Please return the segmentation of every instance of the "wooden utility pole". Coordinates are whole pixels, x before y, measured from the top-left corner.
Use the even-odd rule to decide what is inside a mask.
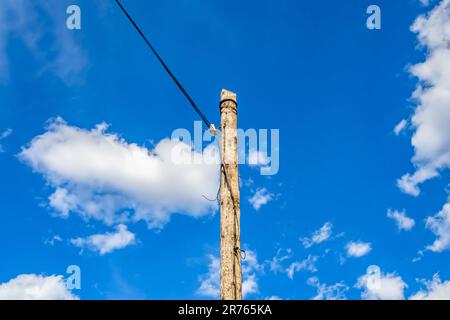
[[[221,244],[221,300],[242,300],[242,295],[241,250],[240,247],[240,200],[238,166],[238,150],[237,127],[237,99],[236,94],[226,90],[222,90],[220,100],[221,124],[221,155],[222,159],[221,178],[220,201],[220,222]]]

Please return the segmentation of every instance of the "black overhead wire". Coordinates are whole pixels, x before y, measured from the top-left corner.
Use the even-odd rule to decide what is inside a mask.
[[[156,57],[160,63],[182,92],[196,112],[200,117],[207,127],[209,129],[214,128],[210,121],[206,117],[201,111],[189,94],[171,71],[167,65],[148,39],[125,9],[122,5],[119,0],[115,0],[116,2],[140,35],[146,43],[147,45]]]

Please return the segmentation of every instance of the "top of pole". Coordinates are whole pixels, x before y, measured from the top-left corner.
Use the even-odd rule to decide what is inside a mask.
[[[220,104],[221,104],[227,101],[231,101],[234,102],[235,105],[237,105],[237,95],[234,93],[228,90],[224,89],[222,89],[220,97]]]

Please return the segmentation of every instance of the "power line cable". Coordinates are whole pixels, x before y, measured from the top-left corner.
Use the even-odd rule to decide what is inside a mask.
[[[165,62],[145,35],[138,26],[133,19],[128,13],[119,0],[115,0],[123,12],[143,39],[149,48],[153,53],[166,71],[173,80],[189,102],[193,108],[200,117],[212,134],[215,135],[217,132],[214,126],[206,117],[201,111],[195,102],[184,87],[178,80],[169,68]]]

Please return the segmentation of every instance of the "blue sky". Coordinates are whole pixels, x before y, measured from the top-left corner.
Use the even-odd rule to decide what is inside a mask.
[[[381,10],[382,30],[366,29],[368,1],[176,1],[123,0],[126,7],[212,122],[219,124],[219,93],[223,87],[238,93],[239,128],[280,129],[280,171],[274,176],[260,176],[258,168],[241,165],[241,240],[248,253],[243,267],[247,299],[375,298],[450,297],[449,251],[450,245],[450,208],[448,196],[450,157],[450,92],[449,47],[450,1],[376,1]],[[176,128],[192,129],[198,118],[113,1],[5,1],[0,8],[0,176],[0,297],[9,297],[20,282],[35,286],[52,279],[49,298],[114,299],[200,299],[217,297],[217,258],[219,251],[219,212],[197,194],[215,195],[214,168],[199,169],[193,180],[188,174],[197,168],[175,169],[145,153],[156,149],[162,156],[171,146],[168,138]],[[69,264],[81,267],[81,289],[68,292],[60,286]],[[66,29],[66,7],[75,3],[81,8],[82,30]],[[373,286],[367,267],[378,265],[380,286]]]

